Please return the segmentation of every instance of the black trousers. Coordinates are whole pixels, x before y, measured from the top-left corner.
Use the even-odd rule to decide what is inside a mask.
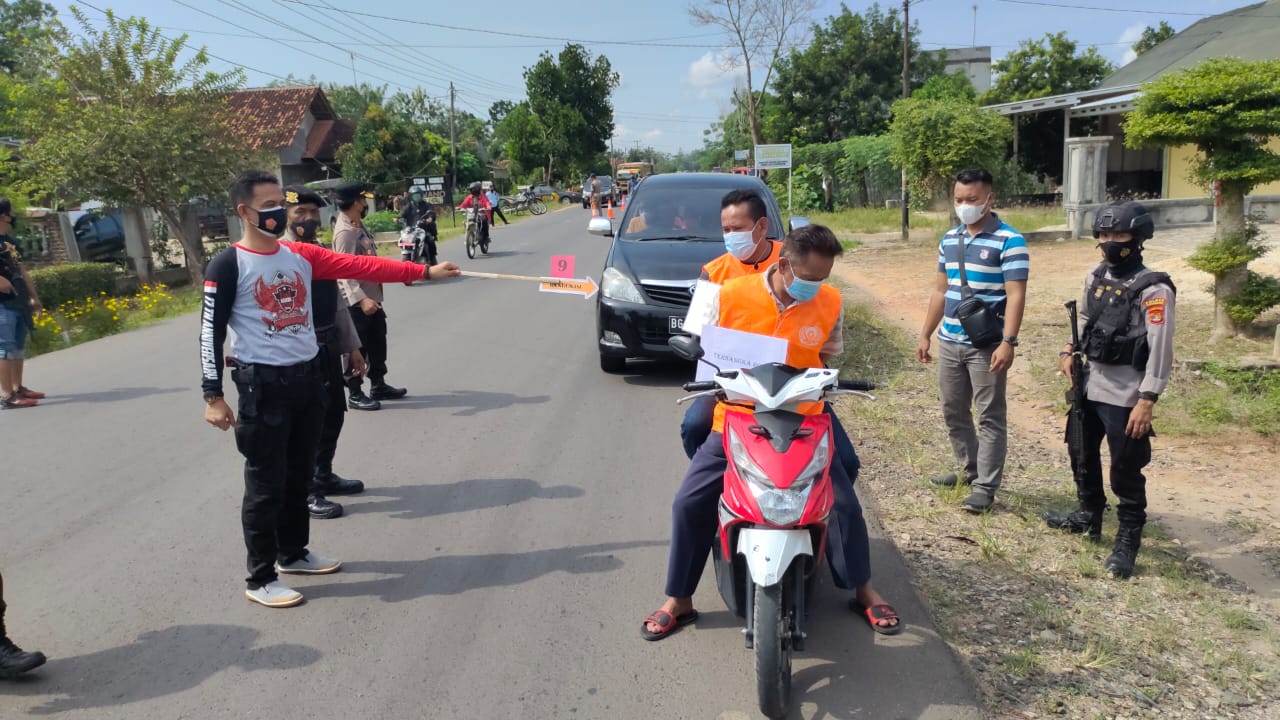
[[[341,354],[338,349],[336,331],[332,330],[325,331],[317,330],[317,337],[320,342],[324,365],[323,369],[327,403],[320,435],[315,468],[315,478],[327,478],[332,472],[332,465],[339,437],[344,424],[347,405],[344,393],[345,381],[343,376]]]
[[[1143,527],[1146,519],[1146,479],[1142,471],[1151,460],[1150,434],[1138,440],[1127,436],[1125,430],[1132,409],[1086,400],[1084,419],[1084,473],[1079,473],[1076,459],[1072,457],[1072,466],[1077,478],[1077,494],[1081,507],[1086,510],[1101,511],[1106,503],[1102,474],[1101,443],[1105,437],[1110,453],[1110,486],[1117,499],[1117,515],[1121,527]]]
[[[504,224],[510,224],[502,210],[500,206],[494,205],[492,208],[495,217],[501,219]]]
[[[386,383],[384,379],[387,372],[387,328],[385,312],[380,308],[373,315],[366,315],[358,305],[348,308],[362,345],[361,350],[368,367],[367,374],[374,388]],[[347,387],[353,391],[359,391],[362,385],[362,378],[355,376],[347,379]]]
[[[3,578],[1,573],[0,576],[0,641],[3,641],[7,636],[4,623],[4,615],[7,607],[4,601],[3,590]]]
[[[309,539],[309,514],[306,500],[315,469],[317,448],[324,417],[326,400],[321,363],[319,356],[311,361],[286,367],[255,365],[237,368],[231,373],[239,392],[239,416],[235,431],[237,447],[245,459],[242,525],[248,556],[248,587],[255,589],[276,579],[275,562],[286,564],[304,556]]]

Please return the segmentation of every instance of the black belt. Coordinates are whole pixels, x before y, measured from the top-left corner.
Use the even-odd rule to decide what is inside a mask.
[[[305,378],[322,373],[324,365],[322,355],[318,353],[315,357],[310,360],[286,366],[244,363],[230,358],[230,364],[238,371],[235,382],[247,382],[251,384],[256,380],[263,382],[274,382],[296,378]]]

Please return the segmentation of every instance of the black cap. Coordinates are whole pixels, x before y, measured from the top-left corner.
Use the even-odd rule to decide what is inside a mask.
[[[284,188],[285,201],[286,205],[290,206],[304,204],[312,204],[318,207],[323,207],[327,204],[324,200],[316,191],[301,185],[291,185]]]
[[[372,198],[372,194],[368,192],[365,185],[359,182],[353,182],[335,187],[332,192],[339,203],[347,203],[354,202],[362,196]]]

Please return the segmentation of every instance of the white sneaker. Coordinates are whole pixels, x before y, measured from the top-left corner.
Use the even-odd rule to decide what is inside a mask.
[[[283,566],[278,561],[275,566],[277,573],[288,574],[321,575],[337,572],[341,567],[341,561],[323,557],[308,551],[303,558]]]
[[[255,590],[246,588],[245,594],[248,600],[267,607],[276,608],[285,608],[295,606],[303,602],[303,595],[277,580],[268,583]]]

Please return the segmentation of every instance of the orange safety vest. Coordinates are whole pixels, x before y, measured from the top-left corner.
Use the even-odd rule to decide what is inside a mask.
[[[778,261],[782,248],[782,242],[770,241],[772,248],[769,256],[758,263],[746,263],[727,253],[720,256],[705,264],[702,269],[709,281],[722,286],[730,280],[743,276],[762,273]]]
[[[730,280],[720,289],[718,325],[723,328],[782,338],[788,340],[787,364],[799,368],[823,368],[821,350],[841,317],[842,299],[840,291],[830,285],[823,284],[814,300],[795,304],[780,312],[767,284],[766,274],[755,274]],[[714,412],[713,431],[723,432],[727,405],[718,402]],[[801,414],[814,415],[823,413],[823,402],[803,403],[798,410]]]

